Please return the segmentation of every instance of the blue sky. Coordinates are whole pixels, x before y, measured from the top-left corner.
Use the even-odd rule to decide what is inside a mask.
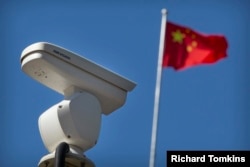
[[[61,95],[36,82],[21,71],[20,56],[23,49],[33,43],[41,41],[49,42],[64,47],[85,57],[136,82],[138,86],[129,94],[125,105],[110,115],[102,117],[102,126],[98,144],[85,154],[99,167],[132,166],[143,167],[148,166],[150,145],[157,58],[158,54],[161,14],[161,8],[167,8],[169,12],[168,19],[172,21],[207,34],[219,33],[225,35],[229,43],[228,58],[222,60],[215,64],[194,67],[180,72],[176,72],[170,68],[164,68],[162,75],[162,82],[157,149],[156,167],[165,167],[166,159],[166,150],[246,150],[250,148],[249,100],[250,96],[249,65],[250,58],[249,41],[250,36],[249,29],[250,14],[248,10],[250,3],[246,0],[212,0],[208,1],[188,0],[184,1],[178,0],[158,0],[114,1],[108,0],[104,2],[100,0],[66,2],[68,1],[11,1],[0,2],[0,50],[2,61],[1,69],[2,73],[0,102],[1,112],[0,166],[6,167],[27,166],[37,166],[40,158],[48,153],[41,140],[38,128],[38,118],[42,112],[63,99]]]

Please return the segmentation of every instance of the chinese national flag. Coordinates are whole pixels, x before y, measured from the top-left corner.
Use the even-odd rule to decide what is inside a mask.
[[[201,64],[207,64],[214,63],[219,60],[227,56],[226,51],[228,46],[225,37],[220,35],[206,35],[196,32],[192,29],[174,24],[168,21],[166,27],[167,30],[165,34],[165,42],[163,60],[163,67],[168,67],[170,66],[177,70],[184,69],[193,66]]]

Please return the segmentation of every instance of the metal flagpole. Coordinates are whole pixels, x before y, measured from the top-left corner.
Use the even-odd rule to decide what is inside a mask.
[[[161,27],[160,38],[159,51],[157,69],[156,84],[155,91],[154,108],[153,119],[152,130],[151,141],[150,156],[149,167],[154,167],[155,163],[156,151],[156,145],[157,129],[158,121],[159,105],[160,95],[161,79],[162,67],[163,55],[164,47],[165,35],[167,16],[167,11],[166,9],[162,9],[162,16]]]

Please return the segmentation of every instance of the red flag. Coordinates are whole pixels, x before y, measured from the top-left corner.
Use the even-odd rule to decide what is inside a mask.
[[[163,59],[163,67],[167,67],[170,66],[177,70],[184,69],[193,66],[201,64],[207,64],[214,63],[219,60],[227,56],[226,52],[228,45],[225,37],[221,35],[206,35],[196,32],[189,28],[182,26],[177,25],[170,22],[167,22],[165,37],[165,43]]]

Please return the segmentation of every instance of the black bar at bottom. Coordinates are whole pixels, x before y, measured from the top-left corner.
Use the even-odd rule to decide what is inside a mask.
[[[250,151],[167,151],[167,167],[250,167]]]

